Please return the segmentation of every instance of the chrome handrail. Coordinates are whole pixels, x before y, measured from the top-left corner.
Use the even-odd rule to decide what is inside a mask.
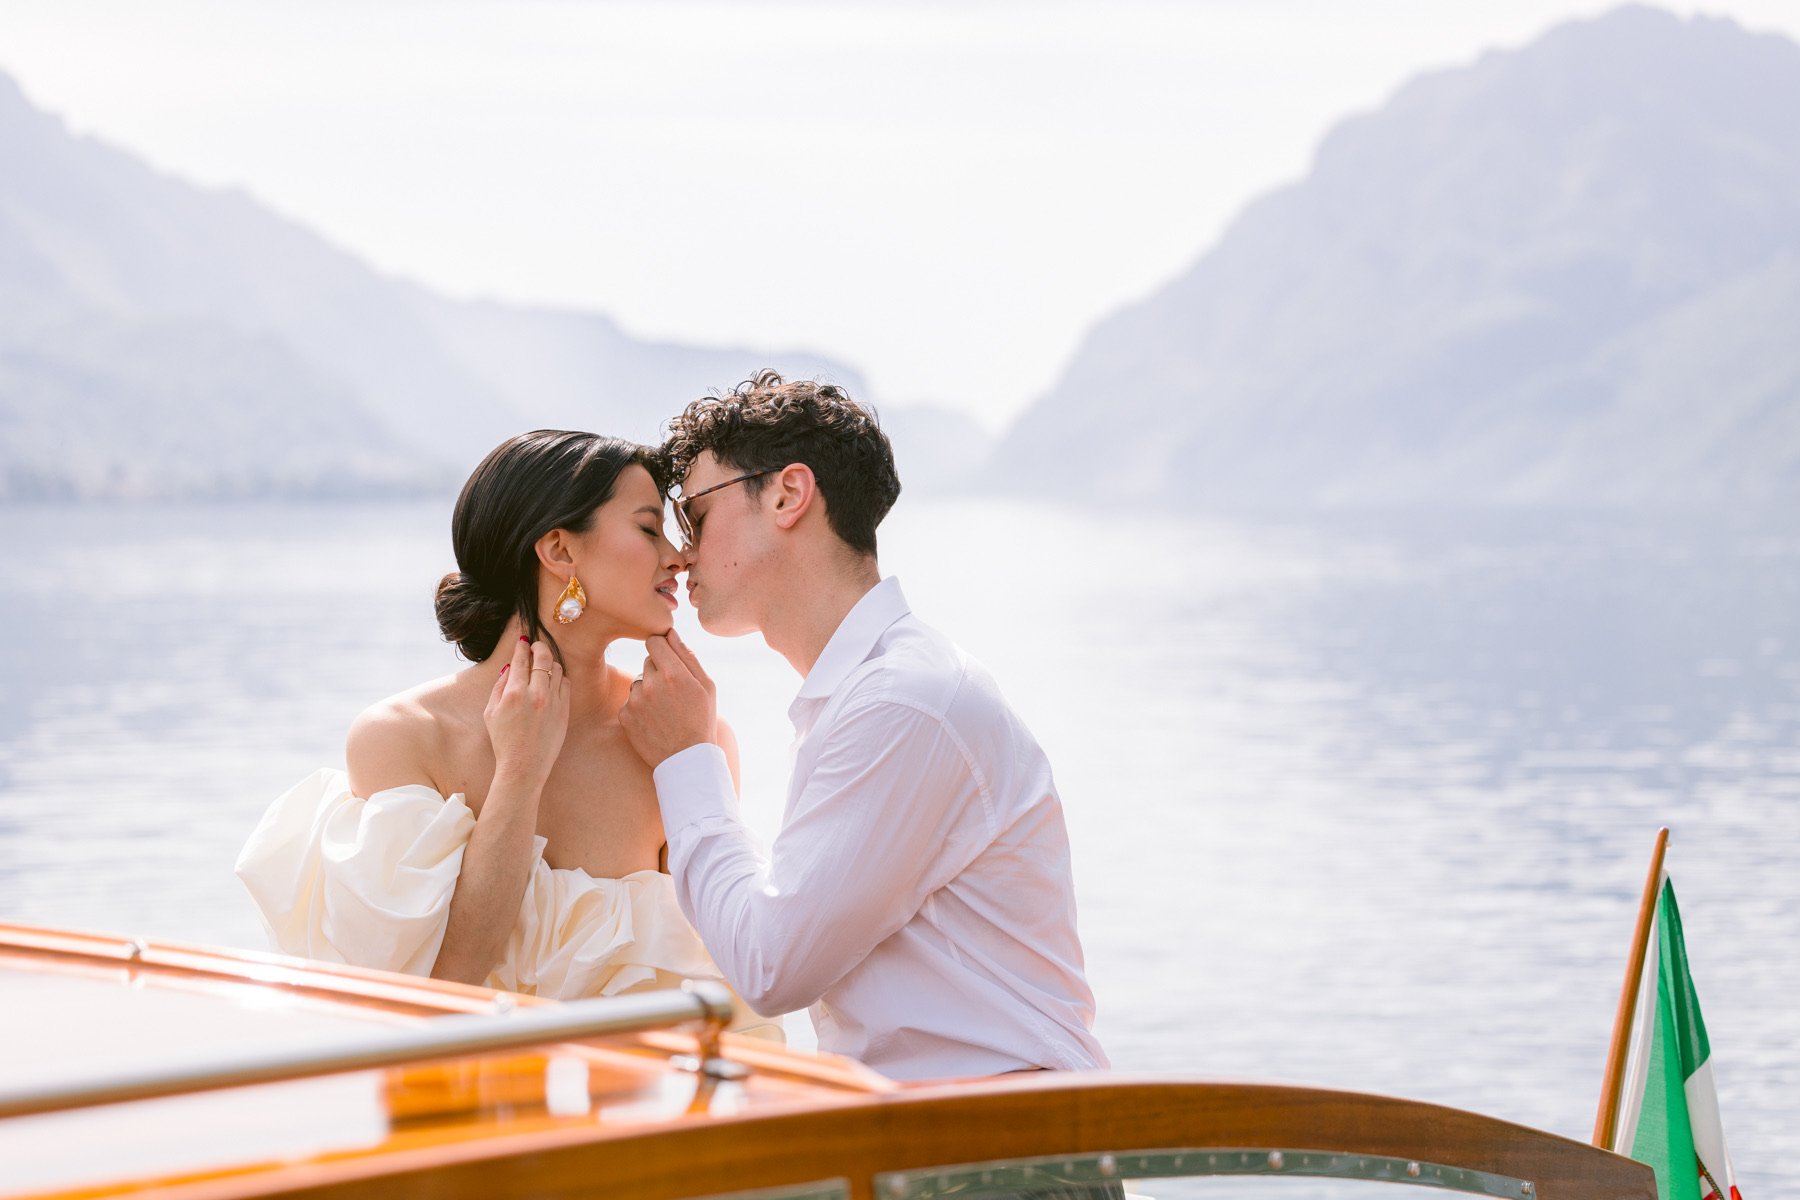
[[[434,1059],[466,1057],[549,1043],[664,1028],[692,1022],[702,1023],[700,1054],[694,1064],[702,1072],[731,1078],[742,1072],[718,1056],[718,1035],[733,1014],[733,1000],[729,990],[715,983],[689,982],[682,989],[518,1008],[501,995],[494,1014],[457,1014],[426,1020],[418,1027],[345,1038],[303,1048],[245,1054],[216,1054],[180,1064],[102,1072],[46,1083],[0,1086],[0,1118],[50,1112],[401,1065]]]

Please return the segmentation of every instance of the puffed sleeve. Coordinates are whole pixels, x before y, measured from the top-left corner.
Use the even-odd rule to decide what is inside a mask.
[[[273,802],[241,851],[235,870],[254,900],[275,947],[282,952],[324,961],[428,975],[434,965],[447,926],[449,906],[475,819],[459,794],[445,799],[429,786],[411,785],[357,798],[342,771],[323,768]]]

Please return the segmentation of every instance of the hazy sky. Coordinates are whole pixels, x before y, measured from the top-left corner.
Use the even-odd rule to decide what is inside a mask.
[[[0,64],[40,106],[193,182],[240,186],[380,266],[455,293],[604,310],[635,334],[700,342],[812,347],[860,366],[880,401],[951,403],[998,427],[1051,384],[1091,322],[1183,270],[1253,196],[1302,175],[1322,134],[1343,115],[1375,107],[1415,73],[1468,63],[1486,48],[1518,46],[1555,23],[1614,7],[1572,0],[1198,0],[1188,3],[650,3],[536,0],[0,0]],[[1670,8],[1728,15],[1748,27],[1800,37],[1800,0],[1735,0]]]

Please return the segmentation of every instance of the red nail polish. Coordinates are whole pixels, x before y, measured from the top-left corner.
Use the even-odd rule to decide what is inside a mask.
[[[503,677],[510,668],[510,663],[506,663],[508,664],[504,664],[500,673]]]
[[[521,635],[518,641],[529,643],[529,639],[526,635]]]

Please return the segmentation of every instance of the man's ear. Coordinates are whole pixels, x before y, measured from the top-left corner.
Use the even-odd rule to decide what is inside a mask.
[[[822,507],[823,501],[818,491],[816,478],[810,468],[804,464],[795,463],[783,468],[775,477],[771,489],[773,493],[772,508],[778,528],[793,529],[809,511],[816,506]]]
[[[536,553],[541,565],[554,576],[566,580],[573,574],[572,539],[567,530],[556,528],[539,538],[535,545]]]

